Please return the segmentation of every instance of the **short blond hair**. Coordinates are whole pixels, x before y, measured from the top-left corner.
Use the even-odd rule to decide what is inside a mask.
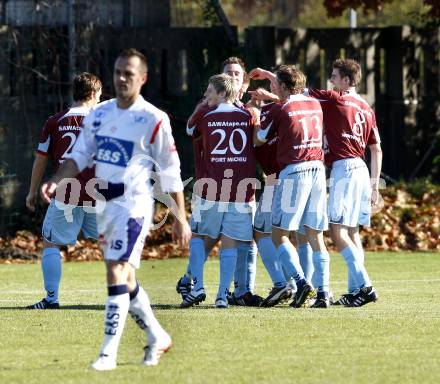
[[[225,92],[225,100],[229,102],[234,102],[237,98],[239,93],[239,89],[236,84],[234,80],[229,75],[225,74],[219,74],[210,77],[209,82],[214,88],[217,93]]]

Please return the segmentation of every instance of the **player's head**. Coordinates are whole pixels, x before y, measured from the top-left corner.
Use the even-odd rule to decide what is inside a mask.
[[[286,99],[290,95],[303,93],[306,82],[306,76],[297,68],[293,65],[279,65],[275,70],[275,72],[277,83],[272,85],[276,94],[277,93],[281,100]]]
[[[225,74],[219,74],[213,76],[209,79],[209,83],[204,95],[207,102],[209,106],[213,106],[217,105],[222,102],[226,102],[231,103],[235,101],[238,95],[239,89],[233,79],[229,75]]]
[[[147,73],[148,69],[146,57],[139,51],[133,48],[129,48],[123,50],[119,55],[115,62],[114,69],[113,78],[116,95],[119,102],[124,101],[125,100],[129,105],[136,100],[140,93],[142,87],[147,80]]]
[[[221,71],[226,74],[227,74],[233,78],[239,88],[242,88],[244,80],[247,76],[244,62],[240,58],[232,56],[228,58],[222,63],[221,67]]]
[[[88,102],[93,105],[97,104],[99,102],[102,91],[102,84],[98,77],[92,74],[86,72],[82,72],[76,76],[73,81],[73,100],[76,102]]]
[[[333,84],[335,91],[344,91],[351,87],[355,87],[360,82],[362,74],[361,73],[361,68],[358,62],[354,60],[350,59],[338,59],[333,62],[332,67],[332,73],[329,81]]]

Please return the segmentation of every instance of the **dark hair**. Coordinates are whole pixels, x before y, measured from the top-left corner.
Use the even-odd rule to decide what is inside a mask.
[[[143,69],[146,73],[148,70],[148,65],[146,56],[141,52],[134,48],[127,48],[120,52],[120,53],[117,58],[124,58],[137,57],[140,59],[141,65],[142,71]]]
[[[86,72],[82,72],[76,76],[73,81],[73,101],[87,101],[92,98],[92,94],[98,92],[102,88],[102,84],[98,77],[92,74]]]
[[[233,64],[237,64],[241,66],[243,70],[244,73],[246,73],[246,70],[245,65],[242,59],[238,58],[239,57],[232,56],[223,61],[222,65],[221,63],[221,67],[220,71],[223,72],[226,65]]]
[[[306,83],[306,76],[297,68],[293,65],[280,65],[275,69],[275,73],[277,78],[280,83],[285,84],[286,88],[288,89],[290,93],[295,94],[300,94],[304,92],[304,88]]]
[[[360,81],[362,76],[360,64],[354,60],[350,59],[336,59],[332,65],[333,69],[338,69],[341,77],[349,77],[350,82],[350,86],[356,86]]]

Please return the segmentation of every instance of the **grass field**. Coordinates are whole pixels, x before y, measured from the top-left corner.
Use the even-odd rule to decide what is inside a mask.
[[[145,338],[132,321],[128,318],[119,353],[117,371],[101,373],[90,371],[87,366],[96,358],[102,338],[103,306],[106,294],[103,263],[64,263],[61,298],[62,309],[58,311],[31,311],[18,308],[43,298],[40,264],[0,265],[0,383],[211,383],[369,383],[440,383],[440,254],[416,253],[369,253],[366,258],[368,268],[380,296],[379,302],[360,308],[332,308],[328,310],[292,309],[286,306],[269,309],[245,308],[215,309],[212,305],[216,291],[218,260],[208,260],[206,271],[207,305],[184,310],[178,309],[179,299],[173,287],[187,261],[179,259],[143,262],[138,276],[156,308],[157,317],[173,337],[174,346],[157,367],[144,367],[139,365]],[[333,254],[331,288],[337,296],[345,291],[345,269],[340,256]],[[258,271],[256,292],[264,296],[271,285],[261,262]]]

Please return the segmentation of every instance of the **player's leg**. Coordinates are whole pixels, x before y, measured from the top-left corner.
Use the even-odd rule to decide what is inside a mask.
[[[131,267],[129,263],[125,261],[118,261],[106,260],[107,281],[108,293],[105,305],[104,318],[104,339],[100,351],[98,359],[92,364],[92,368],[99,371],[111,370],[116,368],[116,362],[119,345],[129,308],[130,301],[127,282],[129,272]]]
[[[191,271],[191,265],[189,259],[188,261],[186,271],[184,275],[179,279],[176,285],[176,290],[181,296],[183,301],[191,291],[194,287],[193,280],[193,275]],[[218,241],[218,239],[213,239],[208,236],[204,236],[205,252],[205,262],[208,257],[211,251],[215,245]]]
[[[237,264],[237,258],[240,257],[241,271],[239,266],[240,277],[239,280],[239,286],[244,293],[235,298],[238,304],[254,305],[252,293],[246,292],[247,264],[248,251],[253,238],[252,231],[253,205],[246,203],[228,203],[224,208],[224,213],[221,224],[221,241],[222,243],[220,255],[220,284],[216,302],[216,307],[225,308],[224,302],[227,298],[230,284],[234,276]]]
[[[190,252],[189,261],[194,283],[192,290],[186,295],[181,304],[182,309],[199,303],[205,300],[206,296],[204,285],[204,266],[206,258],[205,243],[206,236],[193,233],[192,237],[189,244],[189,250]]]
[[[273,226],[272,231],[272,239],[277,251],[277,257],[285,269],[289,277],[295,281],[297,289],[292,306],[299,307],[313,294],[313,287],[305,278],[304,273],[300,264],[298,255],[296,249],[290,241],[289,236],[289,231],[284,229]]]
[[[257,232],[255,229],[254,234],[254,238],[257,244],[259,252],[265,267],[272,281],[273,286],[268,296],[262,301],[261,306],[268,307],[274,306],[280,302],[288,299],[292,297],[292,287],[287,283],[280,263],[276,256],[277,252],[272,240],[270,233]]]
[[[307,199],[311,189],[311,181],[308,180],[307,174],[308,172],[307,167],[302,164],[287,166],[280,174],[280,184],[276,189],[272,207],[272,240],[277,250],[276,256],[279,260],[286,273],[288,278],[293,278],[297,286],[297,291],[294,302],[301,301],[301,306],[313,290],[311,284],[306,281],[304,273],[299,260],[298,254],[289,237],[291,232],[299,229],[303,212],[307,203]]]
[[[350,237],[348,231],[348,227],[337,224],[331,224],[331,230],[332,238],[338,250],[342,255],[353,278],[356,283],[355,289],[353,293],[351,293],[351,297],[345,297],[348,301],[340,304],[348,306],[361,306],[369,302],[377,300],[377,295],[375,291],[365,267],[362,261],[362,254]],[[349,287],[349,289],[353,289],[355,287]]]
[[[236,240],[222,234],[221,239],[220,262],[220,280],[219,287],[216,299],[215,304],[217,308],[227,308],[228,304],[227,299],[227,294],[228,294],[230,285],[233,279],[237,260],[238,252],[238,248],[239,242]],[[248,248],[249,244],[246,244],[247,246]]]
[[[147,344],[145,348],[145,354],[141,364],[150,365],[157,365],[162,354],[167,352],[171,348],[172,344],[171,338],[168,334],[162,327],[156,318],[151,307],[149,298],[146,292],[139,284],[135,276],[135,269],[131,268],[128,275],[128,279],[127,283],[130,301],[129,306],[129,312],[132,318],[143,332],[146,334]]]
[[[360,252],[359,253],[359,263],[364,264],[365,255],[364,250],[360,236],[359,232],[359,228],[358,226],[356,227],[349,227],[348,229],[348,233],[350,238]],[[348,283],[349,291],[347,292],[350,292],[350,287],[354,287],[356,285],[356,281],[354,276],[353,276],[349,272],[348,277]],[[356,293],[358,292],[353,292]]]
[[[83,214],[81,207],[77,207],[70,205],[66,205],[52,200],[47,210],[43,224],[42,231],[44,242],[44,247],[41,265],[43,274],[44,286],[46,293],[46,298],[26,308],[32,309],[54,309],[59,308],[59,290],[62,273],[62,263],[60,251],[60,246],[67,245],[74,245],[81,227],[83,219]]]
[[[44,288],[46,292],[46,296],[40,301],[28,307],[30,309],[59,309],[59,289],[62,272],[62,265],[60,249],[58,245],[50,243],[44,240],[44,245],[41,263],[42,272],[43,274]]]
[[[330,260],[329,254],[325,245],[322,231],[305,226],[307,238],[313,251],[313,265],[314,265],[317,294],[316,300],[312,307],[317,308],[328,308],[330,304],[329,299],[329,290]]]
[[[206,297],[203,278],[204,265],[207,257],[206,248],[210,241],[213,245],[220,234],[221,221],[224,213],[220,211],[218,202],[208,201],[196,196],[191,217],[190,224],[192,232],[192,238],[189,245],[190,256],[189,257],[190,268],[194,284],[193,288],[189,294],[185,297],[180,306],[186,308],[204,301]]]
[[[234,284],[233,299],[228,301],[233,301],[233,304],[236,304],[235,299],[244,295],[247,291],[247,285],[248,271],[247,273],[248,265],[248,254],[250,246],[250,243],[241,243],[237,245],[237,259],[234,273],[233,286]]]
[[[313,251],[307,239],[306,234],[301,233],[297,231],[295,233],[297,244],[297,249],[300,262],[303,269],[306,280],[311,281],[314,283],[313,278],[314,267],[313,266]]]
[[[252,293],[253,293],[255,285],[256,276],[257,270],[257,249],[256,244],[252,241],[248,249],[247,256],[247,267],[246,272],[247,270],[246,279],[246,291]]]
[[[323,231],[328,229],[327,202],[325,168],[321,165],[310,171],[309,176],[313,181],[309,196],[302,216],[300,229],[305,232],[307,240],[313,252],[312,257],[313,262],[315,286],[317,289],[317,297],[315,302],[311,307],[318,308],[325,308],[329,307],[329,275],[330,271],[329,266],[330,258],[324,242]]]

